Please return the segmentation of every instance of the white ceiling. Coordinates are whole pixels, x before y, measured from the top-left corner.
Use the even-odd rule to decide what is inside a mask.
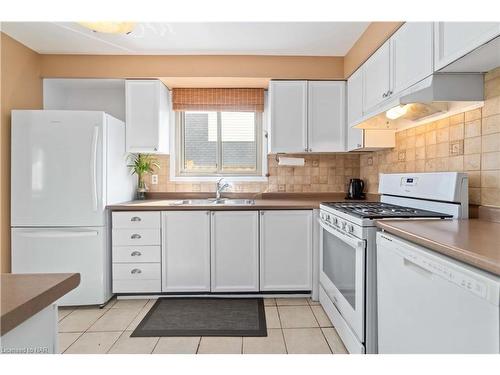
[[[39,53],[50,54],[54,53],[71,54],[214,54],[253,55],[277,55],[344,56],[368,26],[369,22],[275,22],[261,23],[257,22],[177,23],[137,23],[132,33],[128,35],[117,35],[96,33],[72,22],[3,22],[2,31]]]

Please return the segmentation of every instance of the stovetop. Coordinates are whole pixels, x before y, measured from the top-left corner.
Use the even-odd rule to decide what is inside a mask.
[[[364,219],[398,218],[450,218],[452,215],[431,211],[413,208],[378,202],[323,202],[321,204],[353,216]]]

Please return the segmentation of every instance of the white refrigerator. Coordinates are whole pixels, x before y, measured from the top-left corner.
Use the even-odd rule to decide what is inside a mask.
[[[106,209],[107,205],[132,200],[134,192],[134,180],[126,167],[125,136],[125,123],[101,111],[19,110],[13,110],[12,114],[11,153],[11,215],[12,273],[39,273],[78,272],[82,276],[80,285],[57,302],[61,305],[103,305],[111,296],[111,251],[109,223],[110,216]]]

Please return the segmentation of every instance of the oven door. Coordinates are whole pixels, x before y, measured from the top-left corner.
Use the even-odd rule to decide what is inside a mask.
[[[321,228],[320,245],[320,283],[325,291],[347,323],[361,342],[364,342],[365,287],[365,261],[366,241],[349,235],[319,220]]]

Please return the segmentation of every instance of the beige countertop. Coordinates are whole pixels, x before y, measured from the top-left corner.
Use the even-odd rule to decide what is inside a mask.
[[[204,206],[200,205],[193,206],[185,205],[177,205],[173,204],[176,200],[191,199],[213,198],[213,194],[197,193],[157,193],[151,195],[151,199],[140,201],[133,201],[120,204],[111,205],[106,208],[113,210],[265,210],[294,209],[318,209],[321,202],[336,201],[336,202],[347,201],[345,198],[345,193],[274,193],[252,194],[240,194],[238,193],[226,194],[222,197],[233,198],[255,199],[255,204],[251,205],[208,205]],[[365,201],[378,201],[378,195],[368,193]]]
[[[377,222],[378,227],[397,236],[473,266],[500,276],[500,223],[478,219],[470,219],[468,220],[382,220]]]
[[[1,301],[0,308],[1,316],[0,325],[1,330],[0,334],[3,335],[45,308],[78,286],[80,282],[80,273],[57,273],[55,274],[0,274]]]

